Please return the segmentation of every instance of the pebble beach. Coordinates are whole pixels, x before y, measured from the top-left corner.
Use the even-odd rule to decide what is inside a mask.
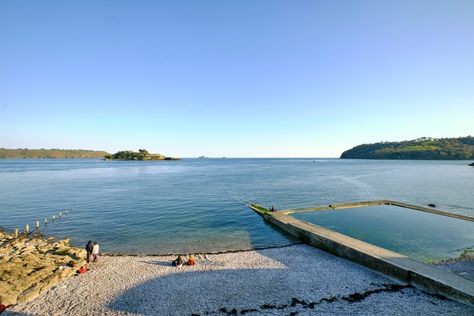
[[[367,315],[382,314],[399,315],[418,314],[441,315],[474,315],[474,307],[469,306],[426,293],[418,289],[404,285],[383,275],[351,262],[306,245],[299,244],[286,247],[218,254],[196,255],[197,265],[177,268],[170,265],[175,256],[103,256],[99,262],[90,265],[90,271],[84,274],[70,277],[31,301],[10,306],[5,315],[297,315],[328,314],[353,314]]]

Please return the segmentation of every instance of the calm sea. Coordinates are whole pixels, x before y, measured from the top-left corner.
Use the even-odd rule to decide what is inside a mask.
[[[376,199],[391,199],[421,205],[433,203],[440,209],[474,217],[474,168],[467,166],[467,161],[392,161],[324,159],[184,159],[180,161],[132,162],[89,160],[0,160],[0,226],[8,230],[28,224],[33,228],[37,219],[41,221],[41,232],[58,237],[70,237],[74,245],[83,246],[89,239],[99,241],[104,251],[117,253],[154,254],[233,250],[290,244],[296,242],[262,221],[260,217],[240,203],[239,199],[251,200],[266,206],[274,205],[279,209],[316,206],[339,202],[346,202]],[[52,223],[51,216],[57,215],[63,209],[63,217]],[[453,253],[466,246],[465,242],[456,249]],[[46,217],[50,220],[48,226],[43,225]],[[474,240],[467,240],[467,244],[474,245]],[[73,209],[66,214],[65,209]]]

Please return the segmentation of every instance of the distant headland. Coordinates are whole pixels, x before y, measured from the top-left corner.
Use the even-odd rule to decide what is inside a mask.
[[[169,157],[159,154],[150,154],[146,149],[141,149],[137,152],[129,151],[120,151],[114,154],[111,154],[105,151],[101,151],[77,149],[29,149],[25,148],[11,149],[0,148],[0,159],[94,159],[117,160],[180,160],[180,158]]]
[[[367,144],[359,145],[349,150],[343,152],[340,158],[347,159],[409,159],[432,160],[469,160],[474,158],[474,137],[468,135],[467,137],[451,138],[434,138],[424,137],[413,140],[397,142],[382,142],[371,144]]]
[[[180,158],[170,157],[165,156],[160,154],[152,154],[147,151],[148,150],[143,149],[139,149],[139,151],[138,152],[130,151],[120,151],[114,154],[108,154],[103,157],[107,160],[135,160],[140,161],[145,160],[180,160]]]
[[[96,159],[104,158],[108,153],[104,151],[100,151],[77,149],[29,149],[25,148],[11,149],[0,148],[0,159],[77,159],[98,158]]]

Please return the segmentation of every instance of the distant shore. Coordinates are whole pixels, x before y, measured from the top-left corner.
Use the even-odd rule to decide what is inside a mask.
[[[465,137],[451,138],[436,138],[424,137],[408,141],[394,142],[382,142],[370,144],[364,144],[356,146],[351,149],[344,151],[339,158],[346,159],[383,159],[406,160],[470,160],[474,158],[474,137],[470,136]]]
[[[0,159],[92,159],[115,160],[180,160],[181,158],[167,156],[159,154],[150,154],[147,150],[141,149],[137,152],[129,151],[120,151],[114,154],[111,154],[105,151],[101,151],[78,149],[29,149],[25,148],[11,149],[0,148]]]
[[[10,149],[0,148],[0,159],[100,159],[109,153],[104,151],[100,151],[77,149],[26,149],[28,148]]]

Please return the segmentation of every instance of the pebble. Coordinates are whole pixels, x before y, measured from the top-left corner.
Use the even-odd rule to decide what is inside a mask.
[[[198,257],[196,266],[176,268],[171,266],[171,262],[175,257],[168,256],[138,257],[134,256],[102,257],[101,263],[93,264],[91,272],[68,279],[30,302],[18,304],[10,308],[9,312],[39,315],[51,315],[60,314],[83,315],[225,315],[234,313],[249,315],[287,315],[294,313],[301,315],[328,314],[389,314],[474,315],[474,308],[466,305],[433,296],[411,287],[395,291],[373,291],[379,289],[385,289],[397,282],[369,269],[306,245],[294,245],[288,247],[231,253],[213,254]],[[363,294],[369,291],[375,292],[356,303],[343,299],[355,293]]]

